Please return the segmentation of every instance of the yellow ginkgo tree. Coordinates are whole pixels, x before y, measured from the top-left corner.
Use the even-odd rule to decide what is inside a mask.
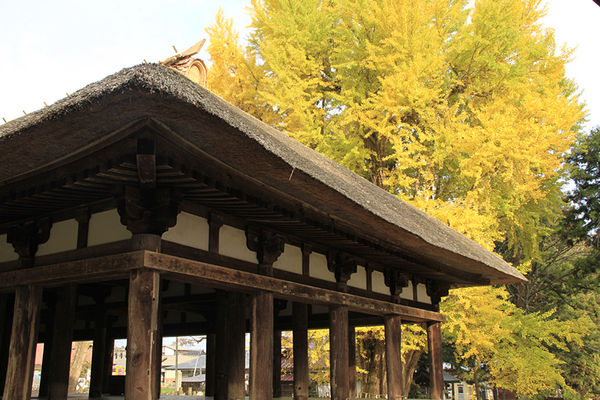
[[[209,87],[227,100],[432,215],[491,250],[501,249],[504,257],[526,273],[532,262],[540,260],[539,244],[560,213],[564,157],[573,142],[583,113],[574,84],[565,78],[564,67],[571,55],[567,49],[556,49],[553,33],[543,28],[540,22],[544,12],[539,0],[289,0],[251,0],[252,25],[247,42],[241,44],[231,22],[219,13],[214,25],[209,27],[211,67],[208,75]],[[442,306],[450,321],[445,327],[446,339],[453,340],[461,356],[473,361],[471,371],[483,368],[493,382],[508,387],[517,380],[529,383],[528,390],[513,388],[523,395],[541,392],[556,384],[563,385],[552,350],[568,339],[576,340],[586,327],[578,329],[550,314],[524,314],[514,307],[502,288],[455,290]],[[543,374],[513,360],[520,353],[533,355],[531,361]],[[406,350],[407,361],[423,352],[417,347]]]
[[[553,318],[553,312],[527,314],[507,300],[508,294],[504,288],[491,287],[455,290],[442,303],[447,316],[445,332],[454,345],[459,358],[466,362],[468,369],[463,371],[477,387],[484,376],[487,382],[514,392],[521,398],[530,398],[541,392],[555,393],[557,386],[569,391],[561,372],[560,365],[562,361],[549,350],[554,347],[566,350],[566,344],[581,345],[583,337],[591,326],[591,321],[586,316],[566,321]]]

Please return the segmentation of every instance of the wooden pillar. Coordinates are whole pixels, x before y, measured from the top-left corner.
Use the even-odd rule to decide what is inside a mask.
[[[215,361],[215,377],[214,400],[227,400],[228,380],[227,376],[228,360],[229,359],[228,352],[229,348],[227,339],[228,335],[228,322],[227,313],[228,309],[227,304],[227,294],[221,291],[217,291],[216,298],[216,316],[215,320],[216,336],[216,352],[218,356]]]
[[[66,399],[68,392],[73,330],[77,300],[77,287],[73,285],[60,289],[57,296],[55,316],[52,329],[52,338],[50,358],[51,367],[48,377],[48,400],[54,400]]]
[[[205,387],[205,396],[214,396],[215,378],[216,347],[216,335],[213,333],[208,333],[206,340],[206,363],[205,380],[206,378]]]
[[[39,325],[39,319],[42,297],[42,288],[30,285],[17,287],[15,291],[15,297],[13,313],[13,321],[11,329],[10,344],[6,366],[6,374],[3,399],[20,400],[30,398],[36,347]],[[15,251],[19,256],[19,268],[30,268],[34,266],[35,260],[35,254],[39,245],[47,241],[49,237],[51,225],[49,217],[39,220],[10,227],[7,233],[7,242],[12,244]]]
[[[127,399],[157,399],[160,394],[160,366],[162,358],[162,342],[160,326],[160,274],[155,271],[140,269],[131,273],[129,289],[127,367],[125,390]],[[122,221],[132,233],[131,246],[133,250],[161,251],[161,235],[176,224],[181,197],[169,188],[157,186],[155,143],[153,139],[138,137],[136,161],[139,181],[139,185],[124,186],[122,196],[118,199],[117,208]]]
[[[273,358],[273,332],[274,328],[273,299],[273,294],[268,292],[260,292],[252,295],[251,314],[251,337],[250,360],[250,400],[272,400]]]
[[[41,301],[42,289],[36,286],[21,286],[16,288],[13,320],[5,386],[2,399],[19,400],[29,400],[31,396],[34,360],[36,348]]]
[[[331,396],[332,400],[347,400],[349,393],[348,377],[349,373],[348,350],[348,310],[347,306],[336,305],[330,307],[329,318],[330,328],[330,374]]]
[[[147,269],[131,271],[129,285],[128,312],[127,343],[127,370],[125,386],[125,397],[129,400],[157,400],[156,385],[155,381],[158,375],[156,369],[158,368],[155,355],[158,344],[158,321],[159,287],[160,277],[158,272]]]
[[[125,387],[125,395],[128,400],[145,399],[155,399],[159,398],[161,358],[157,347],[162,347],[162,340],[160,336],[160,276],[158,272],[145,269],[131,271],[129,284],[128,319],[127,369]],[[161,251],[161,235],[176,224],[181,197],[170,188],[158,186],[156,178],[156,148],[154,140],[150,138],[137,138],[136,166],[139,185],[128,185],[123,188],[122,196],[118,197],[117,206],[121,221],[132,234],[131,245],[133,250]]]
[[[54,321],[55,317],[55,312],[57,308],[56,300],[56,294],[47,293],[43,296],[43,300],[45,299],[47,306],[46,315],[43,316],[45,320],[44,322],[45,326],[45,338],[44,342],[42,363],[38,397],[42,398],[46,398],[48,395],[49,377],[51,369],[51,346],[53,339],[53,328],[55,325]]]
[[[12,294],[0,294],[0,393],[4,393],[4,386],[6,378],[9,351],[10,345],[12,325],[12,317],[14,305],[14,299]]]
[[[272,400],[273,396],[273,345],[274,323],[274,301],[273,294],[269,292],[261,292],[253,294],[252,299],[250,318],[251,332],[250,367],[250,400]],[[246,233],[246,244],[249,249],[257,252],[258,266],[257,273],[269,276],[273,276],[273,264],[284,251],[284,238],[275,233],[262,230],[255,230],[248,226]]]
[[[159,301],[158,309],[157,332],[156,341],[157,343],[154,354],[156,366],[156,376],[154,382],[154,390],[156,394],[157,399],[161,397],[162,364],[163,356],[163,315],[161,302]]]
[[[282,370],[281,365],[281,338],[282,330],[274,330],[273,343],[273,397],[277,398],[281,397],[282,393],[281,380],[281,374]]]
[[[294,381],[294,399],[299,400],[308,400],[309,386],[308,347],[308,308],[307,304],[293,302],[293,359]]]
[[[428,345],[430,360],[429,371],[430,369],[430,387],[431,399],[443,399],[443,394],[444,386],[443,379],[442,350],[441,327],[441,322],[430,322],[427,327]]]
[[[385,315],[385,338],[386,360],[387,384],[388,400],[402,400],[403,396],[403,383],[402,366],[401,343],[401,318],[397,315]]]
[[[49,375],[51,368],[51,338],[49,333],[46,333],[46,339],[44,343],[42,360],[41,373],[39,388],[38,397],[41,398],[48,398],[49,382]],[[51,328],[48,329],[51,330]]]
[[[228,400],[245,400],[245,332],[246,328],[245,313],[245,295],[241,293],[232,292],[228,294],[228,349],[227,386]]]
[[[96,299],[97,304],[96,305],[95,325],[93,342],[91,366],[91,372],[89,394],[89,399],[101,399],[103,391],[106,372],[105,362],[107,339],[107,319],[105,313],[104,300],[104,296],[97,296]]]
[[[356,377],[356,341],[355,328],[353,325],[349,325],[348,334],[348,344],[349,366],[349,398],[357,398]]]
[[[109,324],[107,331],[107,337],[105,349],[104,362],[104,368],[103,393],[110,393],[110,384],[112,373],[113,368],[114,346],[114,339],[111,332],[110,325],[110,319]]]

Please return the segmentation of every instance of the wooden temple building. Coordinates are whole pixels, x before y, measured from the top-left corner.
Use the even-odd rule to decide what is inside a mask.
[[[401,323],[423,323],[428,331],[432,398],[443,399],[439,300],[450,288],[511,282],[523,279],[521,274],[476,243],[323,156],[243,112],[181,74],[162,65],[146,64],[123,70],[85,88],[48,107],[0,126],[0,392],[5,400],[29,400],[36,343],[45,342],[40,397],[66,399],[71,345],[72,340],[93,340],[90,398],[99,398],[109,390],[112,344],[115,338],[127,338],[127,361],[124,391],[127,400],[158,399],[162,336],[207,334],[207,393],[217,399],[244,399],[244,334],[251,332],[249,399],[267,400],[277,396],[277,351],[281,330],[293,330],[294,398],[307,400],[309,382],[307,328],[330,328],[331,399],[342,400],[355,397],[354,327],[379,324],[385,325],[388,399],[402,399]]]

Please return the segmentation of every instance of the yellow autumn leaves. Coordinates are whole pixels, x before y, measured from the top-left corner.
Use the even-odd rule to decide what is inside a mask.
[[[209,27],[211,66],[208,76],[208,87],[227,100],[418,207],[493,251],[500,243],[515,266],[526,272],[532,261],[539,259],[539,241],[551,229],[560,209],[564,157],[573,142],[583,111],[573,84],[564,77],[564,66],[571,53],[556,48],[553,33],[542,28],[540,21],[543,14],[540,0],[477,0],[473,4],[465,0],[252,0],[250,11],[253,19],[249,41],[241,42],[230,21],[219,12],[214,25]],[[525,314],[510,303],[503,288],[480,288],[454,292],[442,305],[450,320],[444,330],[453,337],[463,359],[485,361],[493,383],[523,382],[513,389],[524,396],[563,383],[556,360],[547,349],[568,340],[578,340],[587,327],[553,319],[553,315]],[[418,346],[407,351],[420,352]]]

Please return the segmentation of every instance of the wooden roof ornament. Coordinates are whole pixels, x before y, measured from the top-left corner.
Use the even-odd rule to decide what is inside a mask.
[[[184,51],[159,62],[159,64],[169,67],[181,73],[189,79],[201,86],[206,87],[207,81],[207,69],[205,63],[200,59],[193,57],[201,50],[207,39],[203,39],[188,49]]]

